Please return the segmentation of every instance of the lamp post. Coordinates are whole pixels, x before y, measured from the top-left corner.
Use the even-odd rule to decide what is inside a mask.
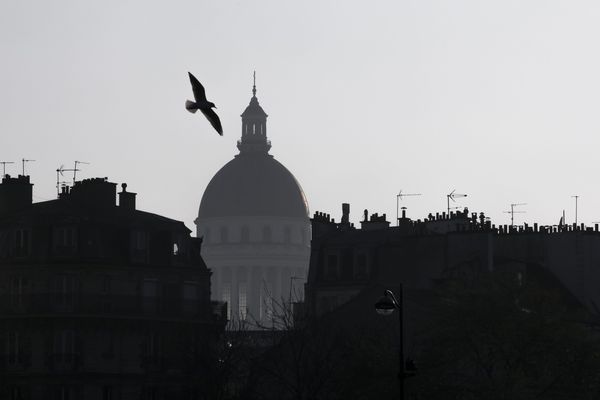
[[[378,314],[383,315],[391,315],[396,308],[398,310],[399,324],[399,349],[398,353],[399,359],[399,367],[398,380],[399,384],[400,400],[404,400],[404,381],[407,375],[405,369],[404,363],[403,340],[403,289],[401,284],[400,286],[398,299],[391,290],[385,290],[383,295],[375,304],[375,308]]]

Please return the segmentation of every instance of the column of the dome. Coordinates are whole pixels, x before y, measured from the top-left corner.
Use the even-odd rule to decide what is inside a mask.
[[[261,314],[261,292],[262,288],[263,276],[262,267],[256,265],[252,267],[252,308],[253,318],[260,322]]]

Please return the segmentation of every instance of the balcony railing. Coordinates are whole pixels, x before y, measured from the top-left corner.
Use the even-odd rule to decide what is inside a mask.
[[[202,321],[219,321],[224,320],[223,313],[223,306],[215,302],[209,303],[203,303],[198,300],[187,300],[179,298],[133,296],[73,294],[66,296],[62,294],[50,293],[22,295],[16,301],[14,297],[0,295],[0,317],[24,315],[71,315],[108,317],[175,318]]]

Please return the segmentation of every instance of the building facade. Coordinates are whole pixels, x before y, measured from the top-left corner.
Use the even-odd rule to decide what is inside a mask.
[[[475,271],[487,271],[504,270],[513,271],[518,279],[526,279],[528,271],[543,271],[551,276],[581,304],[591,310],[597,310],[600,300],[600,235],[598,224],[592,227],[582,225],[544,226],[536,224],[519,226],[495,225],[482,213],[469,214],[468,210],[431,215],[424,220],[412,220],[404,213],[394,227],[382,216],[365,214],[359,230],[349,223],[349,205],[344,205],[342,222],[336,223],[326,214],[316,212],[312,219],[313,231],[309,277],[306,287],[307,307],[314,315],[322,315],[338,308],[372,288],[397,287],[402,284],[410,302],[411,293],[431,291],[437,281]]]
[[[202,256],[212,271],[213,299],[227,302],[228,317],[233,320],[245,320],[258,325],[268,325],[277,304],[300,300],[303,296],[303,286],[307,276],[310,253],[310,226],[307,203],[300,185],[291,173],[269,153],[272,144],[267,138],[267,115],[258,102],[255,85],[250,103],[241,116],[242,120],[242,133],[237,145],[239,153],[212,178],[203,195],[196,220],[197,236],[203,238]]]
[[[71,189],[64,187],[59,199],[32,204],[32,186],[27,175],[14,178],[5,176],[0,187],[0,398],[15,400],[57,400],[90,399],[95,400],[193,398],[199,390],[197,377],[206,372],[206,358],[225,324],[224,314],[210,300],[210,272],[200,256],[201,239],[192,238],[184,223],[135,209],[135,193],[128,192],[124,183],[116,206],[116,184],[97,178],[76,182]]]

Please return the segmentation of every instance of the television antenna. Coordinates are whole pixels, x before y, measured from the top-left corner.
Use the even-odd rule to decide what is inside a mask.
[[[2,164],[3,168],[3,172],[2,177],[5,177],[6,175],[5,171],[6,169],[6,164],[12,164],[15,162],[1,161],[0,164]]]
[[[573,195],[572,198],[575,198],[575,225],[577,225],[578,219],[578,198],[581,196],[579,195]]]
[[[28,162],[34,162],[37,160],[29,159],[24,159],[23,157],[22,162],[22,175],[25,176],[25,163]]]
[[[463,194],[455,193],[455,188],[453,191],[446,195],[447,199],[447,206],[448,218],[450,214],[450,201],[451,199],[454,203],[455,202],[455,198],[460,198],[467,197],[467,194]]]
[[[400,190],[397,196],[397,205],[396,209],[397,213],[396,222],[397,220],[397,227],[399,224],[399,200],[402,200],[403,198],[404,197],[415,196],[419,196],[423,195],[421,194],[402,193],[402,190]]]
[[[57,177],[57,181],[56,185],[57,191],[57,197],[61,196],[60,195],[60,184],[66,184],[66,182],[61,182],[60,180],[60,176],[64,176],[64,172],[68,172],[72,171],[74,172],[79,170],[75,169],[65,169],[63,164],[57,170],[56,168]]]
[[[73,185],[75,184],[76,178],[76,172],[79,171],[81,170],[79,169],[77,169],[78,164],[84,164],[88,165],[90,164],[89,162],[79,161],[76,160],[74,163],[73,176]]]
[[[523,206],[528,204],[526,203],[512,203],[511,205],[510,203],[511,209],[510,211],[504,211],[504,213],[508,213],[511,214],[511,227],[515,226],[514,225],[514,214],[517,213],[526,213],[526,211],[515,211],[514,208],[518,206]]]

